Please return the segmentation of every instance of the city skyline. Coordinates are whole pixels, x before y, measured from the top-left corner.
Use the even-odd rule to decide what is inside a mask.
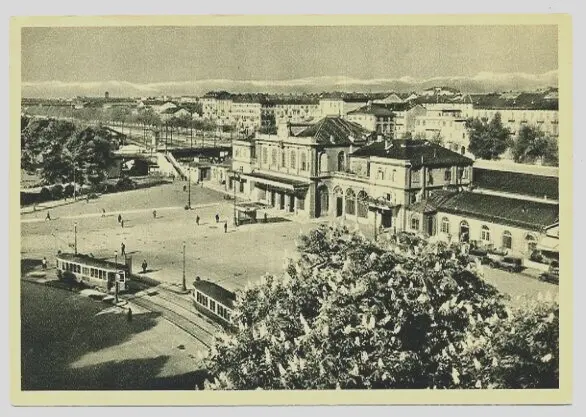
[[[113,96],[170,95],[198,95],[213,89],[224,89],[237,92],[313,92],[327,90],[372,91],[407,91],[442,85],[458,88],[466,92],[483,92],[516,89],[532,89],[557,85],[557,26],[436,26],[310,27],[127,27],[22,28],[22,96],[55,97],[78,95],[99,95],[108,90]]]

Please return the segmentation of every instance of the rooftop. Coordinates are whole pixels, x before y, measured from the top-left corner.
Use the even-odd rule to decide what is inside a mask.
[[[376,142],[361,148],[354,152],[351,156],[360,157],[379,157],[409,161],[413,167],[426,166],[435,166],[472,165],[473,161],[469,158],[436,144],[430,142],[426,140],[400,139],[396,139],[389,142]]]
[[[236,295],[232,292],[217,284],[210,281],[202,280],[201,279],[193,282],[193,287],[208,296],[219,302],[229,308],[233,308],[236,300]]]
[[[379,117],[388,117],[392,116],[393,112],[386,106],[378,104],[369,104],[360,108],[349,112],[348,115],[357,114],[368,114],[373,115]]]
[[[352,144],[355,141],[364,141],[367,137],[373,134],[358,124],[338,117],[328,116],[311,125],[294,135],[298,137],[313,137],[319,143],[325,144],[346,145]],[[349,138],[354,138],[354,141]]]
[[[439,205],[439,211],[448,213],[464,215],[491,222],[538,231],[553,224],[558,221],[559,211],[559,207],[555,205],[500,196],[470,192],[461,192],[454,195]]]
[[[483,189],[543,198],[544,197],[554,200],[559,200],[559,178],[553,177],[515,172],[474,168],[473,169],[473,181],[476,186]]]

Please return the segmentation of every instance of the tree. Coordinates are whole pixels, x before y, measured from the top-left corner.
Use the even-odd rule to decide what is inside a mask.
[[[557,165],[558,161],[558,148],[556,139],[546,136],[544,132],[535,127],[526,125],[521,127],[517,136],[512,144],[512,152],[514,161],[520,163],[534,163],[537,161],[553,165]]]
[[[506,150],[509,144],[510,131],[502,125],[501,114],[497,112],[489,123],[478,118],[466,120],[466,126],[469,132],[470,138],[469,150],[474,156],[478,158],[491,160],[496,159]]]
[[[429,141],[433,143],[442,146],[444,145],[444,140],[442,136],[440,131],[437,131]]]
[[[320,389],[411,388],[510,388],[555,386],[557,382],[556,317],[547,306],[530,315],[515,315],[498,291],[478,277],[458,248],[419,240],[376,243],[346,229],[323,226],[302,237],[299,245],[300,257],[297,262],[290,261],[283,276],[265,276],[259,284],[250,286],[239,294],[233,318],[238,328],[237,333],[220,335],[205,361],[213,380],[205,385],[209,389]],[[507,337],[513,328],[520,332],[515,338]],[[523,373],[535,369],[535,374]]]

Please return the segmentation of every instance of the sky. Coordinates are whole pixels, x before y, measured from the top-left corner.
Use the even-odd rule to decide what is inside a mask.
[[[103,94],[103,89],[108,88],[119,94],[158,92],[167,89],[172,93],[199,94],[204,90],[224,85],[237,90],[306,90],[335,87],[412,89],[437,82],[442,82],[466,89],[505,89],[543,87],[557,83],[558,55],[556,26],[415,26],[358,27],[122,27],[22,28],[22,78],[24,95],[47,95],[79,93]]]

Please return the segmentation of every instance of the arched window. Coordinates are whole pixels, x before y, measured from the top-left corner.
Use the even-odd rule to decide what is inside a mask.
[[[411,230],[415,230],[419,231],[420,229],[420,218],[418,214],[413,214],[411,217],[411,223],[410,221],[411,229]]]
[[[290,156],[290,167],[293,169],[297,168],[296,167],[296,157],[295,150],[292,150]]]
[[[338,159],[337,163],[338,165],[337,170],[340,171],[345,171],[345,155],[343,151],[340,151],[338,155]]]
[[[503,234],[502,239],[502,244],[503,248],[510,249],[512,248],[512,236],[510,232],[509,231],[505,231]]]
[[[306,154],[307,153],[303,152],[301,154],[301,169],[302,171],[306,171],[307,169],[307,159]]]
[[[277,164],[277,149],[275,148],[273,148],[271,154],[271,164],[272,166],[276,166]]]
[[[526,238],[527,248],[528,253],[529,253],[533,252],[536,248],[537,242],[535,236],[534,236],[531,234],[527,234]]]
[[[481,229],[481,240],[488,242],[490,242],[490,230],[487,225],[483,225]]]
[[[392,174],[391,180],[394,182],[395,180],[396,182],[396,176],[397,170],[395,169],[393,169]]]
[[[450,227],[449,220],[447,217],[443,217],[441,221],[441,232],[447,234],[451,233],[450,232]]]
[[[356,213],[356,196],[353,190],[349,188],[349,189],[346,190],[346,198],[345,196],[346,202],[346,213],[350,215],[355,215]]]
[[[328,156],[325,152],[320,154],[319,163],[319,172],[327,172],[329,171],[328,162]]]
[[[365,191],[360,191],[357,196],[357,213],[358,217],[365,218],[369,217],[368,216],[368,196]]]

